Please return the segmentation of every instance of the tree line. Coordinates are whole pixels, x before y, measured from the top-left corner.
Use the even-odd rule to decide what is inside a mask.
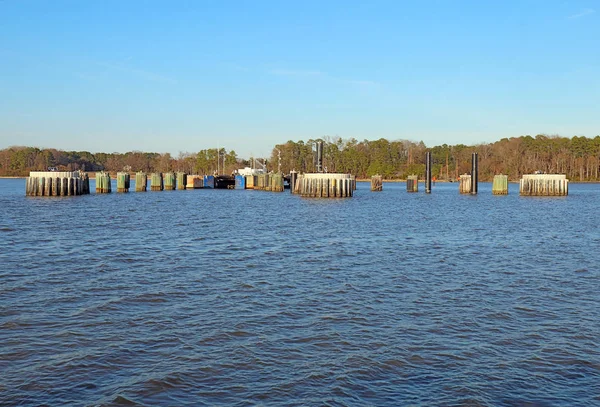
[[[384,139],[359,141],[355,139],[330,138],[289,141],[275,146],[266,162],[268,170],[287,173],[293,170],[300,172],[313,172],[316,168],[316,141],[324,141],[323,160],[324,169],[329,172],[351,173],[360,178],[367,178],[378,173],[386,179],[405,179],[408,175],[415,174],[423,177],[425,173],[425,153],[431,150],[433,163],[432,174],[439,180],[452,180],[464,173],[469,173],[471,165],[471,152],[479,153],[479,176],[481,180],[491,180],[495,174],[507,174],[511,180],[518,180],[523,174],[537,172],[566,174],[572,181],[600,181],[600,135],[593,138],[579,137],[568,138],[557,136],[538,135],[504,138],[495,142],[469,146],[462,144],[450,145],[444,144],[428,148],[424,143],[405,140],[391,141]],[[30,171],[54,169],[65,171],[141,171],[152,172],[181,171],[200,174],[230,174],[237,169],[251,165],[251,161],[238,158],[236,153],[223,148],[202,150],[196,153],[180,153],[176,158],[167,153],[163,154],[134,151],[125,153],[92,153],[85,151],[67,151],[29,147],[11,147],[0,151],[0,176],[26,176]]]
[[[462,144],[450,145],[444,144],[428,148],[424,143],[405,140],[391,141],[384,139],[359,141],[355,139],[328,138],[294,142],[290,141],[275,146],[270,159],[272,168],[276,164],[285,173],[294,170],[301,172],[310,172],[316,169],[315,146],[317,141],[324,141],[323,166],[330,172],[352,173],[359,178],[366,178],[378,174],[387,179],[403,179],[413,174],[425,177],[425,156],[427,151],[432,152],[432,175],[439,180],[455,180],[462,174],[471,172],[471,154],[477,151],[479,158],[479,179],[491,181],[496,174],[505,174],[512,180],[517,180],[524,174],[536,172],[567,174],[568,178],[574,181],[600,181],[600,135],[593,138],[579,137],[568,138],[557,136],[538,135],[504,138],[493,143],[486,143],[469,146]]]

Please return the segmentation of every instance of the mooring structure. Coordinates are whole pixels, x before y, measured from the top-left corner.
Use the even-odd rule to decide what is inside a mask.
[[[42,171],[31,171],[26,181],[26,196],[70,196],[85,195],[90,193],[89,182],[89,176],[85,173],[80,171],[66,172]]]
[[[520,183],[520,195],[527,196],[564,196],[568,195],[568,180],[564,174],[527,174],[522,176]]]

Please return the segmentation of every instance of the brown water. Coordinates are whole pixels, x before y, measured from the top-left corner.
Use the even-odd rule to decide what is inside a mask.
[[[404,184],[384,184],[384,192],[373,193],[361,182],[353,198],[341,200],[311,200],[284,193],[208,190],[151,192],[59,198],[25,198],[25,180],[0,180],[0,405],[191,405],[337,405],[600,406],[600,222],[597,212],[600,195],[599,185],[572,185],[568,198],[520,198],[515,184],[507,196],[491,196],[491,184],[480,184],[479,196],[460,196],[456,184],[436,184],[431,195],[406,193]]]

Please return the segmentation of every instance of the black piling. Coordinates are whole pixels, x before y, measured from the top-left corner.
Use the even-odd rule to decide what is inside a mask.
[[[471,176],[472,174],[471,181],[471,194],[475,195],[476,194],[478,193],[478,153],[474,152],[476,153],[472,153],[472,167]]]
[[[316,168],[318,173],[322,173],[323,171],[323,141],[317,141],[316,145],[317,153]]]
[[[431,172],[432,163],[431,152],[427,152],[426,155],[426,181],[425,179],[426,187],[426,193],[431,193],[432,177],[432,170]]]

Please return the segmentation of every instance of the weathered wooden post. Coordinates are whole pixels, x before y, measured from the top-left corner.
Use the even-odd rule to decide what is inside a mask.
[[[371,191],[375,191],[379,192],[382,191],[382,176],[380,175],[373,175],[371,178]]]
[[[432,159],[431,152],[428,151],[426,154],[426,181],[425,179],[426,187],[426,193],[431,193],[432,175]]]
[[[407,192],[418,192],[418,175],[409,175],[407,179]]]
[[[151,191],[163,191],[164,187],[163,178],[163,174],[161,173],[152,173],[151,176]]]
[[[297,171],[293,170],[290,173],[290,182],[289,180],[290,188],[290,193],[292,194],[296,193],[295,188],[298,177]]]
[[[138,192],[146,192],[147,190],[147,178],[148,178],[146,173],[141,171],[136,173],[135,182],[135,191]]]
[[[117,192],[129,192],[130,184],[130,174],[127,172],[118,172],[117,175]]]
[[[507,175],[506,175],[498,174],[500,175],[495,175],[493,179],[492,194],[495,195],[507,195],[508,193],[508,179]]]
[[[175,190],[176,188],[176,181],[175,174],[172,172],[168,172],[164,174],[163,178],[163,182],[164,190]]]
[[[478,153],[474,152],[473,154],[472,152],[472,161],[471,182],[471,189],[470,193],[474,195],[478,193]]]
[[[110,174],[103,171],[96,173],[96,193],[111,193],[111,181]],[[77,195],[77,191],[76,184],[73,179],[70,179],[69,184],[69,195]]]
[[[177,172],[177,180],[176,182],[178,191],[179,190],[185,190],[187,187],[187,174],[184,172]]]
[[[472,189],[471,188],[471,182],[472,180],[471,175],[467,174],[462,174],[464,175],[460,175],[459,186],[459,193],[462,194],[470,194]]]

